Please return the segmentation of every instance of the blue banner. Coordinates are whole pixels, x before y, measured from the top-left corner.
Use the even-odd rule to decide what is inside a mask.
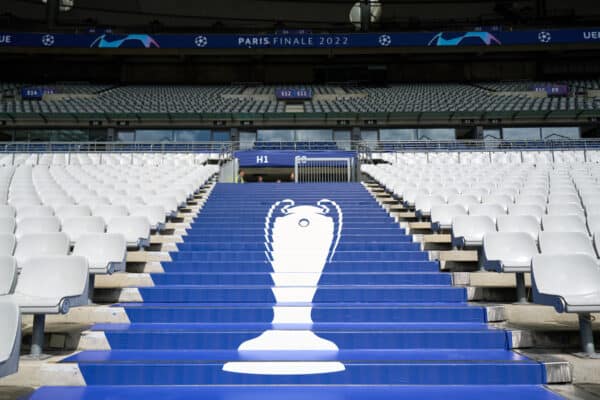
[[[151,48],[180,49],[242,49],[265,48],[367,48],[426,47],[495,46],[533,45],[548,46],[554,44],[600,44],[600,28],[584,29],[533,30],[489,32],[485,31],[451,32],[360,33],[338,34],[199,34],[174,35],[166,34],[62,34],[40,33],[0,33],[0,47],[55,48],[97,48],[101,49],[132,48],[146,49]]]
[[[260,151],[249,150],[245,151],[239,151],[235,152],[235,157],[238,158],[240,168],[283,167],[294,167],[295,163],[295,157],[300,156],[324,158],[355,158],[357,153],[346,151],[290,151],[268,150]]]

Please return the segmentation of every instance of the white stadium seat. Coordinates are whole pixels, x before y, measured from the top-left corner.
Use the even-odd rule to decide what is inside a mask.
[[[152,206],[150,205],[143,205],[128,209],[131,216],[139,216],[146,217],[150,222],[152,230],[161,231],[165,229],[166,219],[166,213],[164,207],[157,205]]]
[[[87,260],[89,269],[89,286],[88,291],[90,302],[92,302],[94,291],[95,275],[103,275],[124,272],[126,268],[127,243],[124,236],[120,234],[102,234],[87,234],[80,236],[73,249],[73,255],[83,257]]]
[[[135,216],[130,216],[128,217],[116,217],[111,219],[107,226],[107,233],[115,233],[122,234],[126,240],[128,248],[145,248],[149,246],[150,242],[150,233],[151,229],[149,220],[145,217]]]
[[[62,228],[62,232],[68,235],[71,243],[72,244],[76,243],[82,235],[89,233],[105,233],[105,222],[103,218],[98,216],[85,216],[83,217],[72,217],[64,220]]]
[[[420,195],[415,198],[415,209],[417,217],[430,216],[432,206],[446,204],[444,197],[440,195]]]
[[[120,234],[103,234],[85,234],[81,236],[75,245],[73,251],[73,255],[81,256],[87,259],[89,266],[89,270],[90,274],[110,274],[118,272],[124,272],[126,265],[125,261],[127,248],[127,243],[124,236]]]
[[[517,301],[521,303],[527,303],[524,273],[530,271],[531,260],[534,255],[538,254],[538,249],[535,241],[529,234],[522,232],[499,232],[495,233],[489,233],[484,236],[483,243],[483,265],[485,269],[498,272],[516,273]]]
[[[552,255],[542,255],[534,256],[532,262],[532,291],[533,301],[538,304],[553,306],[557,312],[577,313],[579,318],[582,352],[589,356],[596,356],[593,338],[592,323],[592,318],[590,314],[600,312],[600,269],[595,258],[586,254]]]
[[[12,296],[0,296],[0,322],[0,377],[4,377],[17,372],[20,354],[21,336],[21,316],[19,307]]]
[[[34,314],[34,322],[31,355],[38,358],[41,354],[44,338],[44,323],[46,314],[65,314],[73,307],[84,305],[88,303],[88,265],[85,258],[77,256],[44,256],[40,257],[31,257],[21,264],[21,272],[15,290],[14,298],[23,314]]]
[[[445,205],[436,205],[432,206],[431,211],[431,216],[432,230],[437,231],[450,229],[452,226],[452,221],[454,217],[461,215],[467,215],[467,211],[465,207],[461,205],[457,204],[447,204]]]
[[[490,216],[455,216],[452,222],[452,245],[459,248],[470,247],[478,247],[483,245],[483,238],[486,233],[496,232],[496,225]]]
[[[151,196],[153,197],[144,198],[144,202],[149,205],[155,205],[162,206],[166,211],[167,216],[171,217],[175,217],[177,214],[179,206],[177,199],[173,196]]]

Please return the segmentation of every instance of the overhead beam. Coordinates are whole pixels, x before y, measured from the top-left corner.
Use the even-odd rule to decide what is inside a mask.
[[[60,4],[60,0],[47,0],[46,7],[46,14],[47,24],[48,30],[52,31],[57,25],[59,10]]]

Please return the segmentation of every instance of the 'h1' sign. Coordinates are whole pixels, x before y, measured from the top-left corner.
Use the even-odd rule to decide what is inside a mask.
[[[267,164],[269,163],[268,156],[266,155],[259,155],[257,156],[256,157],[256,164]]]

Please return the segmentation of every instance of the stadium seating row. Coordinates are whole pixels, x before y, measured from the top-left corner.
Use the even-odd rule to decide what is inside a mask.
[[[92,153],[8,153],[0,155],[0,166],[35,165],[54,165],[58,166],[75,165],[97,165],[102,164],[115,166],[120,165],[153,166],[167,165],[172,166],[191,166],[204,164],[213,156],[208,154],[180,153],[112,153],[108,152]]]
[[[405,165],[414,165],[433,164],[441,166],[450,165],[465,165],[500,164],[510,165],[517,164],[529,164],[534,165],[560,163],[566,164],[591,162],[596,163],[600,162],[600,151],[594,150],[564,150],[550,151],[546,150],[508,151],[496,150],[498,151],[458,151],[404,152],[382,153],[373,154],[373,158],[384,160],[389,163]]]
[[[533,272],[533,301],[554,306],[558,311],[578,312],[582,329],[582,345],[586,353],[594,353],[589,314],[600,310],[600,290],[582,281],[600,282],[599,260],[596,249],[600,249],[600,165],[593,163],[574,162],[569,164],[482,164],[476,169],[460,165],[423,164],[420,169],[410,176],[400,176],[401,171],[410,168],[410,164],[363,165],[363,170],[381,183],[408,207],[414,207],[418,217],[430,217],[433,231],[450,230],[454,248],[475,248],[481,250],[480,264],[482,268],[494,271],[516,273],[518,302],[527,302],[524,273]],[[582,274],[572,276],[569,272],[574,262]],[[565,256],[568,262],[560,266],[553,256]],[[553,276],[545,272],[546,264],[558,270]],[[556,279],[563,279],[563,284],[557,284]]]
[[[17,367],[20,344],[20,314],[33,314],[34,320],[31,354],[34,358],[41,356],[44,337],[45,314],[67,314],[70,308],[88,304],[93,292],[94,276],[124,271],[127,250],[148,246],[152,229],[160,230],[168,218],[175,216],[179,210],[219,168],[192,163],[175,169],[173,165],[136,165],[115,163],[107,165],[26,165],[0,168],[0,377],[13,372]],[[165,187],[169,192],[169,196],[164,196]]]

